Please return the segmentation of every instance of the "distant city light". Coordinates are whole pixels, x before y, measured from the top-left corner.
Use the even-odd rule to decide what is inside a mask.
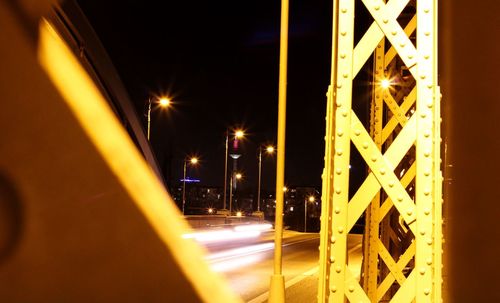
[[[201,181],[198,179],[193,179],[188,178],[184,179],[180,179],[180,182],[193,183],[198,183]]]

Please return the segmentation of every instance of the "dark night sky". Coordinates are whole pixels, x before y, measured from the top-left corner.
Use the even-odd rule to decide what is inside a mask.
[[[257,182],[257,148],[260,143],[276,141],[278,94],[278,76],[280,1],[258,0],[245,2],[231,1],[159,1],[127,0],[119,1],[79,0],[80,4],[109,54],[139,112],[143,112],[149,95],[167,94],[174,99],[174,108],[166,112],[154,111],[152,117],[152,145],[167,178],[171,162],[171,177],[178,179],[182,173],[182,159],[188,154],[197,153],[203,159],[200,167],[190,172],[194,177],[200,177],[203,184],[221,186],[223,182],[224,164],[224,135],[226,127],[243,126],[249,135],[242,145],[243,155],[239,164],[245,175],[244,187],[255,189]],[[326,94],[330,71],[331,35],[331,1],[292,1],[290,9],[290,27],[287,104],[286,184],[293,186],[320,186],[323,163]],[[266,189],[274,189],[274,159],[266,159],[263,163],[263,182]]]

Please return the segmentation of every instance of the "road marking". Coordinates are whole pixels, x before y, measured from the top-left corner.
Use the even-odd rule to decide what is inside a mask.
[[[318,272],[319,268],[319,266],[317,266],[305,272],[286,282],[285,283],[285,289],[286,289],[296,284],[306,278],[312,276]],[[269,296],[269,291],[266,292],[256,297],[249,301],[246,302],[248,303],[261,303],[267,301]],[[348,255],[358,249],[362,246],[361,242],[348,250]],[[309,240],[304,240],[306,241],[301,241],[293,243],[290,243],[287,245],[291,245],[297,243],[308,241]]]

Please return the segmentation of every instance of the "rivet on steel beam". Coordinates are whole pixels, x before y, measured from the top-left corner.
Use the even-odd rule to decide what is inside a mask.
[[[339,82],[337,85],[337,88],[340,88],[338,89],[342,88],[342,83]]]
[[[388,23],[388,19],[383,19],[383,23],[386,24]]]
[[[368,147],[368,143],[366,142],[364,142],[362,146],[363,146],[364,149],[367,149]]]
[[[342,13],[346,13],[347,11],[347,9],[346,8],[342,8],[341,11]]]
[[[424,133],[424,137],[428,138],[430,135],[430,131],[429,130],[425,130]]]
[[[409,54],[411,55],[408,55],[409,60],[410,59],[413,59],[413,55]]]
[[[376,155],[372,155],[371,160],[374,162],[376,162],[378,158]]]
[[[339,187],[338,186],[335,190],[336,193],[339,194],[342,192],[341,188]]]
[[[341,272],[341,267],[339,266],[337,266],[335,270],[338,274],[339,273]]]
[[[398,196],[397,200],[400,202],[404,201],[403,200],[403,197],[402,196]]]
[[[354,286],[353,285],[349,285],[349,292],[352,292],[350,293],[354,292]]]
[[[331,292],[334,293],[336,293],[337,289],[335,285],[334,284],[331,288]]]
[[[428,245],[432,245],[433,241],[432,238],[428,238],[427,241],[427,243]]]
[[[426,118],[426,113],[422,112],[420,116],[422,117],[420,118]]]
[[[335,263],[335,257],[333,256],[330,257],[330,262],[333,263]]]
[[[359,129],[355,129],[354,132],[355,135],[358,136],[359,136],[361,132],[360,131]]]
[[[425,36],[429,36],[430,35],[430,31],[429,33],[428,31],[424,33]]]
[[[333,245],[336,241],[336,239],[333,235],[331,238],[331,242]]]
[[[424,152],[424,156],[427,157],[431,156],[430,155],[430,151],[429,150],[425,150]]]
[[[413,212],[410,208],[408,211],[407,209],[407,215],[410,216],[414,213]]]
[[[348,78],[349,74],[348,73],[344,73],[343,76],[344,78]]]
[[[385,172],[385,168],[380,168],[380,173],[381,175],[385,175],[386,171]]]
[[[424,214],[427,215],[431,214],[430,213],[430,209],[428,208],[427,208],[424,210]]]
[[[426,288],[424,291],[425,296],[426,295],[429,295],[430,293],[430,289]]]
[[[425,8],[424,11],[424,13],[429,13],[430,9],[429,11],[429,8]]]
[[[347,117],[348,113],[347,110],[344,109],[342,112],[342,116],[345,117]]]
[[[344,133],[342,129],[340,129],[337,131],[337,135],[340,137],[342,137]]]
[[[421,275],[424,275],[426,271],[426,270],[423,266],[422,269],[421,267],[419,271]]]
[[[429,258],[426,260],[426,264],[430,266],[430,264],[431,266],[433,262],[432,259],[433,258]]]
[[[432,84],[428,84],[427,87],[428,88],[430,89],[434,87],[433,86]]]
[[[426,234],[426,233],[425,229],[421,229],[420,232],[420,233],[422,236]]]
[[[340,156],[343,154],[343,150],[340,148],[338,148],[337,151],[337,155]]]
[[[392,31],[391,33],[394,37],[397,33],[397,31]]]
[[[424,59],[428,60],[430,57],[429,55],[424,55]]]
[[[340,208],[338,207],[335,208],[335,213],[338,214],[340,213]]]
[[[340,175],[342,173],[342,169],[341,168],[337,168],[336,170],[336,174]]]
[[[347,54],[343,53],[341,55],[340,53],[340,58],[343,59],[347,56],[345,55]]]
[[[338,229],[338,233],[341,234],[342,234],[344,230],[342,226],[339,226]]]
[[[341,107],[342,105],[342,103],[338,98],[336,102],[337,107]]]
[[[394,180],[390,180],[388,184],[391,189],[393,187],[395,183]]]
[[[377,11],[381,8],[379,7],[381,6],[377,5],[373,7],[375,8],[374,9]]]
[[[403,41],[401,44],[400,42],[400,47],[404,48],[406,45]]]
[[[426,77],[427,76],[423,74],[421,75],[420,76],[421,79],[425,79]]]

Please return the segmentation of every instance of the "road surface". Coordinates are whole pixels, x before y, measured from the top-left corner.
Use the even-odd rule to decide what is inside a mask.
[[[218,272],[225,276],[232,289],[241,296],[244,301],[254,303],[267,301],[270,277],[273,272],[274,242],[274,232],[267,232],[256,238],[232,241],[226,241],[222,243],[211,243],[206,246],[209,252],[207,259],[213,270]],[[287,297],[293,294],[296,302],[315,302],[317,287],[317,275],[319,251],[319,233],[304,233],[285,230],[283,244],[283,272],[285,279]],[[350,235],[348,242],[348,249],[350,253],[350,263],[358,267],[361,259],[361,235]]]

